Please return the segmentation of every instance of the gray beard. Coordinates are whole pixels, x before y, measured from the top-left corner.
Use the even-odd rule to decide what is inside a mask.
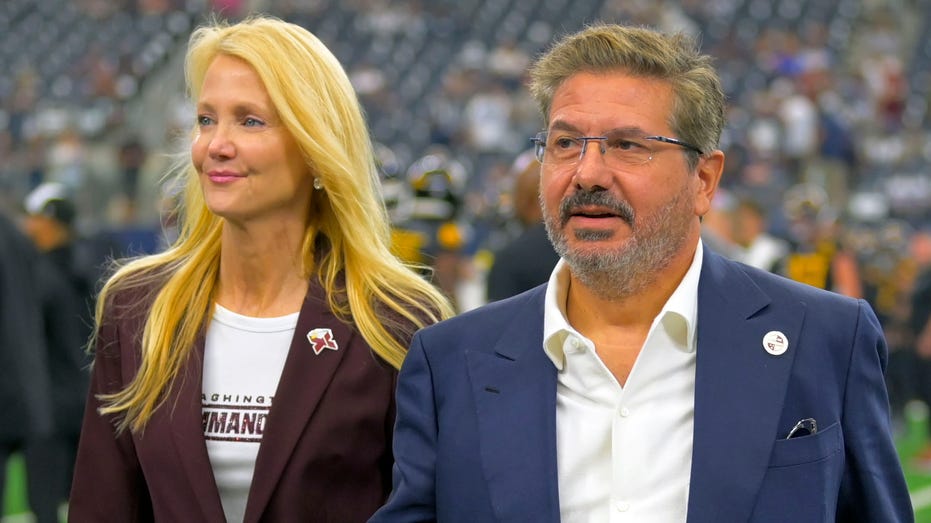
[[[611,251],[592,251],[581,248],[571,250],[563,227],[568,220],[568,201],[561,205],[559,223],[543,204],[546,230],[555,250],[566,262],[575,277],[595,295],[604,300],[619,300],[637,295],[656,282],[657,274],[669,265],[673,256],[685,242],[690,222],[694,217],[691,212],[691,202],[687,196],[687,190],[683,190],[657,212],[638,224],[630,204],[610,198],[617,209],[625,209],[620,215],[631,225],[632,235],[627,243]],[[582,242],[604,240],[610,237],[611,231],[582,231],[575,232],[575,239]]]

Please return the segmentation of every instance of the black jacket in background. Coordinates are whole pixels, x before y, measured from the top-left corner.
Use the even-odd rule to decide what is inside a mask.
[[[488,301],[495,301],[515,295],[547,282],[559,258],[548,238],[544,224],[540,222],[527,228],[517,237],[495,254],[494,261],[488,275],[486,292]]]
[[[0,425],[0,445],[21,442],[31,436],[44,435],[50,433],[52,421],[49,379],[46,370],[46,348],[43,335],[43,323],[37,288],[39,254],[30,242],[6,216],[0,215],[0,403],[3,407],[3,421]]]

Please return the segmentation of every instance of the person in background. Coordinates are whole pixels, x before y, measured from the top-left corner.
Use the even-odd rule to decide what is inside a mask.
[[[33,507],[38,521],[58,522],[58,509],[68,498],[89,380],[88,361],[85,347],[91,332],[92,317],[91,313],[95,281],[88,255],[83,252],[87,247],[80,244],[73,228],[76,216],[76,209],[66,187],[55,182],[46,182],[30,192],[24,200],[23,228],[41,253],[34,266],[37,273],[37,291],[42,311],[46,349],[47,372],[50,380],[53,415],[53,429],[48,439],[35,445],[27,464],[27,475],[38,479],[41,488],[36,493],[30,492],[30,499],[41,498]]]
[[[541,161],[544,223],[560,259],[546,285],[468,312],[417,332],[399,376],[392,495],[371,523],[422,521],[525,521],[802,522],[908,522],[915,517],[894,445],[883,373],[888,352],[877,318],[867,302],[821,290],[727,259],[702,245],[700,218],[710,210],[726,159],[718,144],[725,121],[725,97],[710,58],[685,34],[667,34],[643,27],[595,24],[561,39],[532,66],[530,88],[541,109],[546,130],[535,137],[537,158]]]
[[[410,228],[409,223],[414,207],[414,196],[413,189],[408,182],[401,160],[391,149],[381,143],[375,143],[376,166],[379,172],[381,197],[387,211],[391,230],[391,238],[392,252],[403,262],[422,267],[427,267],[428,263],[423,254],[426,237],[423,233]]]
[[[119,195],[120,203],[123,207],[122,222],[131,223],[137,219],[137,209],[140,181],[147,156],[147,150],[140,138],[132,136],[125,139],[119,146],[117,158],[120,176],[120,188]]]
[[[915,388],[914,397],[931,406],[931,226],[925,226],[916,231],[911,241],[910,253],[917,266],[909,301],[909,310],[906,325],[910,334],[913,353],[912,364],[912,377]],[[931,470],[931,441],[914,456],[915,465],[920,469],[926,471]],[[931,433],[931,425],[927,428]]]
[[[10,217],[0,209],[0,402],[3,406],[3,421],[0,425],[0,492],[5,492],[7,467],[10,457],[15,453],[23,453],[27,469],[45,470],[43,446],[52,435],[52,401],[50,392],[52,388],[48,375],[47,352],[43,329],[43,321],[37,286],[39,253]],[[49,478],[36,474],[27,474],[27,489],[30,507],[39,522],[44,523],[57,520],[57,505],[46,496],[48,486],[43,482]]]
[[[701,225],[701,238],[702,242],[716,252],[730,259],[737,259],[740,255],[740,247],[735,241],[735,230],[734,217],[736,206],[736,198],[731,192],[720,187],[713,197],[709,211],[702,216]]]
[[[465,192],[468,173],[465,166],[455,158],[447,147],[433,144],[424,155],[413,162],[407,169],[406,176],[413,193],[412,202],[404,228],[408,238],[418,237],[419,256],[423,266],[429,267],[429,278],[453,303],[456,310],[461,310],[457,297],[457,288],[469,263],[471,253],[467,251],[474,231],[465,216]],[[411,251],[409,247],[398,251]],[[396,239],[401,240],[403,236],[397,235]]]
[[[514,173],[513,201],[514,213],[520,223],[521,233],[495,253],[486,281],[486,296],[488,301],[495,301],[521,293],[547,281],[552,270],[559,258],[548,239],[544,223],[539,199],[540,165],[535,161],[532,150],[518,156],[512,169]]]
[[[788,242],[769,233],[767,215],[765,209],[757,201],[750,198],[738,198],[734,211],[734,225],[733,229],[735,242],[738,248],[738,253],[735,259],[751,266],[772,272],[776,270],[779,264],[789,252],[789,246]]]
[[[800,282],[855,298],[862,298],[864,294],[858,261],[855,256],[840,240],[840,227],[836,211],[829,203],[827,194],[822,187],[808,182],[789,187],[784,198],[784,211],[789,223],[789,248],[785,257],[776,264],[775,272]]]
[[[179,237],[166,251],[123,264],[105,284],[97,301],[94,366],[73,481],[69,517],[75,521],[162,521],[247,522],[365,521],[384,501],[389,491],[396,374],[413,332],[453,313],[438,290],[392,255],[386,212],[380,198],[372,144],[359,103],[342,66],[321,41],[302,27],[270,17],[255,16],[234,25],[217,20],[192,32],[186,57],[186,83],[196,111],[190,153],[178,171],[186,180]]]

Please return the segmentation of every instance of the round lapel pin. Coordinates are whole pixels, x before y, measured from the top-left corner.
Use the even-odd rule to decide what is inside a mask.
[[[781,331],[770,331],[763,337],[762,344],[763,347],[766,352],[772,355],[776,356],[784,354],[788,348],[788,339]]]

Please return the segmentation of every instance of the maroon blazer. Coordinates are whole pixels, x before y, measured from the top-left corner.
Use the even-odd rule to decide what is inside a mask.
[[[360,333],[334,316],[327,306],[322,288],[313,280],[300,312],[297,327],[265,427],[245,514],[245,522],[363,522],[384,502],[391,487],[391,437],[395,415],[394,394],[397,372],[373,353]],[[100,331],[89,396],[84,417],[69,508],[70,522],[226,522],[205,444],[201,398],[202,388],[203,335],[166,398],[140,434],[115,434],[113,417],[98,415],[98,394],[120,391],[134,375],[139,363],[140,340],[146,307],[133,306],[144,301],[139,290],[116,293]],[[317,327],[330,328],[340,348],[315,354],[306,333]],[[117,316],[115,311],[135,309]]]

